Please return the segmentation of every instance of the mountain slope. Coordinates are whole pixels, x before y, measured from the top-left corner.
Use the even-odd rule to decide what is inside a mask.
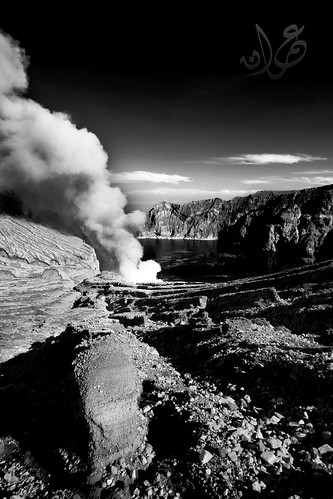
[[[321,256],[330,257],[333,238],[333,185],[321,187],[287,192],[261,191],[246,197],[237,197],[229,201],[224,201],[218,198],[179,205],[163,201],[154,206],[149,212],[143,237],[191,238],[198,239],[219,239],[221,248],[239,252],[254,253],[262,252],[271,258],[278,256],[301,258],[307,260],[312,260]]]

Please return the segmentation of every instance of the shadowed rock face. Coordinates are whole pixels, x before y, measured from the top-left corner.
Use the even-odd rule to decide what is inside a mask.
[[[143,237],[157,237],[211,239],[219,239],[221,250],[234,250],[240,253],[263,253],[271,264],[277,258],[284,260],[300,259],[309,262],[319,257],[329,258],[332,253],[333,229],[333,186],[326,186],[317,188],[286,192],[261,192],[245,197],[237,197],[229,201],[219,199],[198,201],[180,205],[164,202],[158,204],[149,211],[145,230],[142,234]]]

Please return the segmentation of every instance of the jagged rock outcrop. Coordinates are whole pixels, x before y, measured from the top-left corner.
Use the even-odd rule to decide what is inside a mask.
[[[145,229],[141,237],[189,238],[204,239],[216,239],[221,222],[221,212],[225,202],[218,198],[213,200],[195,201],[181,205],[164,201],[156,205],[149,211]]]
[[[189,238],[202,239],[219,239],[221,252],[225,250],[250,254],[265,254],[270,265],[277,260],[302,260],[308,263],[322,257],[327,258],[332,257],[333,227],[333,185],[296,191],[282,192],[262,191],[246,197],[237,197],[229,201],[219,199],[199,201],[179,205],[163,201],[152,208],[149,212],[143,237]]]

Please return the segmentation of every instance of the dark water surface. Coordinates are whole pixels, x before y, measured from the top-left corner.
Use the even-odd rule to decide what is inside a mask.
[[[235,262],[235,255],[231,255],[219,252],[217,240],[148,239],[140,239],[140,242],[144,248],[144,260],[153,259],[160,263],[162,271],[158,276],[163,279],[168,280],[179,280],[215,282],[228,280],[236,277],[237,271],[233,267],[232,262]]]

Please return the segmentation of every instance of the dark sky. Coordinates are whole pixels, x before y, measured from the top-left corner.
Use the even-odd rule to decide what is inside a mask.
[[[227,11],[224,3],[210,4],[204,3],[186,8],[181,4],[174,6],[160,2],[156,8],[122,4],[122,8],[110,7],[110,11],[95,3],[71,16],[57,4],[34,13],[30,8],[18,15],[16,6],[0,19],[0,28],[21,43],[29,57],[30,97],[52,110],[68,112],[78,127],[86,127],[98,136],[109,155],[109,164],[115,180],[128,195],[130,207],[149,208],[160,199],[178,202],[218,196],[225,199],[263,189],[295,189],[333,183],[333,120],[331,15],[317,3],[306,10],[304,6],[298,9],[270,3],[265,10],[249,6],[245,11],[239,3]],[[284,41],[284,29],[293,24],[305,28],[297,39],[305,41],[304,57],[277,79],[272,79],[267,70],[276,75],[284,68],[275,66],[274,57]],[[260,68],[265,68],[256,24],[265,32],[266,41],[262,39],[266,61],[271,49],[272,63],[262,74],[254,76],[239,62],[243,55],[248,62],[253,50],[257,50],[261,58]],[[282,63],[286,62],[293,40],[279,53]],[[290,60],[295,60],[299,55],[289,54]]]

